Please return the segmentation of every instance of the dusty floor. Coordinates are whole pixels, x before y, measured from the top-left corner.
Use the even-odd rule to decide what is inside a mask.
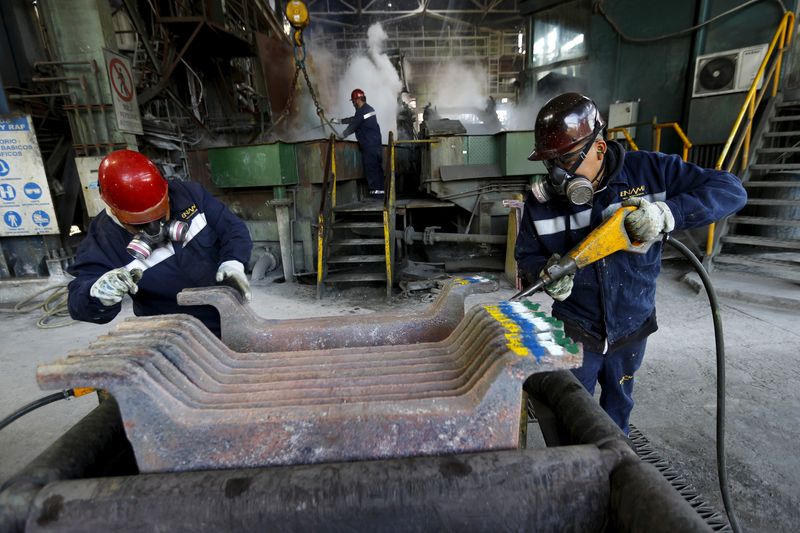
[[[722,313],[727,341],[728,401],[728,460],[733,496],[742,525],[749,531],[795,532],[800,518],[800,366],[797,359],[800,342],[799,313],[723,299]],[[720,506],[714,458],[715,370],[711,319],[705,295],[697,295],[678,279],[684,268],[670,265],[661,276],[657,295],[660,330],[650,338],[646,359],[636,378],[636,406],[631,420],[712,505]],[[37,330],[34,315],[16,315],[1,311],[3,341],[0,345],[0,417],[27,402],[44,395],[35,382],[35,365],[64,356],[68,350],[82,347],[114,325],[77,324],[54,330]],[[93,396],[49,405],[14,423],[0,433],[0,484],[96,405]],[[318,303],[310,286],[271,284],[254,287],[254,310],[263,317],[274,318],[379,312],[387,309],[379,290],[355,289],[335,295]],[[506,298],[514,292],[507,286],[498,292],[470,297],[466,306]],[[396,301],[391,308],[419,309],[428,304],[417,298]],[[128,305],[117,321],[131,313]],[[546,302],[540,295],[536,300]]]

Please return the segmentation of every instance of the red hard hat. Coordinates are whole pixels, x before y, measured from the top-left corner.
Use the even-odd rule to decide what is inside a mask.
[[[99,166],[98,181],[101,198],[108,205],[120,222],[133,225],[144,224],[166,217],[169,212],[168,184],[154,163],[145,156],[137,152],[129,150],[120,150],[111,153],[103,159]]]
[[[360,89],[356,88],[358,89],[353,90],[351,94],[351,101],[355,101],[357,99],[362,99],[366,101],[366,97],[364,91]]]
[[[577,93],[564,93],[548,101],[539,111],[535,124],[535,148],[528,160],[549,160],[576,150],[582,142],[600,133],[605,124],[594,102],[587,97]]]

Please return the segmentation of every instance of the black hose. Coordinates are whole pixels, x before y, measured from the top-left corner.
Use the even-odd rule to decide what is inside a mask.
[[[716,446],[717,464],[719,484],[723,502],[731,527],[735,533],[740,533],[740,529],[730,496],[727,472],[725,445],[725,404],[726,388],[724,342],[721,315],[716,294],[707,272],[697,258],[684,244],[667,234],[663,240],[682,253],[690,262],[701,279],[709,299],[709,303],[711,307],[715,338],[716,352],[717,386],[716,417]]]
[[[22,407],[0,421],[0,430],[1,430],[19,418],[39,408],[54,402],[72,397],[74,393],[72,389],[68,389],[63,391],[46,396],[36,400]]]

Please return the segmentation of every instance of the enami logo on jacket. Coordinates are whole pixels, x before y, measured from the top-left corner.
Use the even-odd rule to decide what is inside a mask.
[[[619,195],[622,198],[627,198],[631,197],[640,196],[644,194],[646,190],[645,185],[641,185],[636,187],[626,190],[620,192]]]

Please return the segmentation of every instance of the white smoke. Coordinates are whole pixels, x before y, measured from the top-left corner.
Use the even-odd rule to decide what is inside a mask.
[[[368,104],[375,109],[384,142],[387,142],[389,131],[396,131],[396,118],[398,111],[398,96],[402,88],[402,83],[397,71],[384,51],[384,45],[388,37],[381,24],[377,23],[369,27],[367,35],[367,55],[362,54],[351,56],[344,72],[339,81],[336,101],[332,103],[332,113],[338,117],[352,116],[355,110],[350,102],[350,93],[358,87],[365,92]]]
[[[397,102],[402,86],[399,74],[384,51],[384,45],[388,37],[380,24],[373,24],[367,31],[366,52],[358,53],[346,58],[325,49],[323,36],[306,35],[307,54],[306,65],[320,103],[329,119],[351,117],[356,112],[350,101],[351,92],[358,87],[365,92],[368,103],[375,109],[384,142],[388,142],[388,133],[396,130]],[[329,129],[321,127],[313,101],[301,76],[292,115],[279,130],[279,138],[288,141],[294,141],[326,138],[330,133]],[[337,132],[342,133],[347,126],[336,125]]]
[[[484,68],[459,62],[449,62],[437,68],[429,83],[431,91],[430,102],[439,109],[450,108],[473,108],[482,109],[486,107],[488,96],[488,74]]]

